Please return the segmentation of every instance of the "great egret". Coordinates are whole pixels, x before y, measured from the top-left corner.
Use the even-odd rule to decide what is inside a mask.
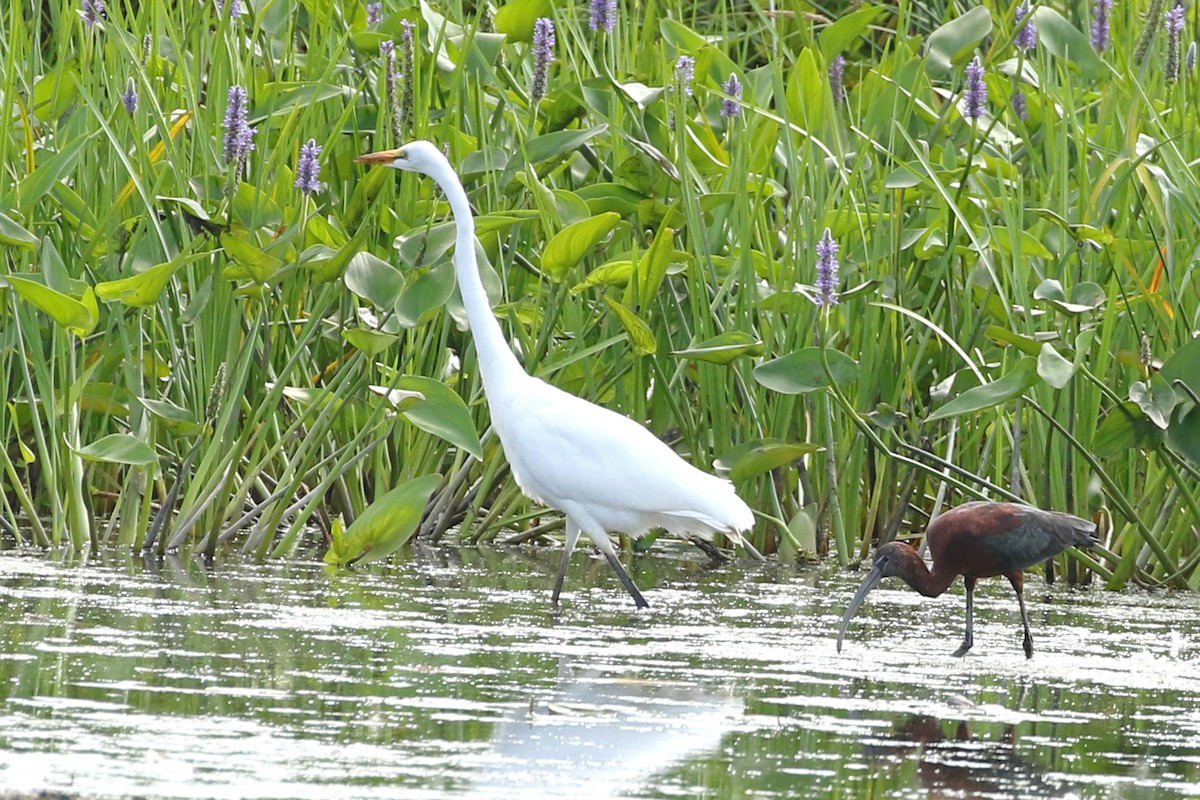
[[[416,141],[393,150],[361,155],[356,162],[425,174],[440,186],[450,205],[456,227],[455,268],[460,291],[475,342],[480,372],[492,419],[516,481],[525,494],[540,504],[560,510],[566,517],[565,547],[551,599],[557,605],[572,551],[582,531],[604,555],[639,608],[649,605],[617,558],[609,531],[638,536],[658,527],[678,536],[697,536],[708,541],[717,532],[739,544],[739,533],[753,526],[753,514],[728,481],[706,473],[689,464],[641,425],[626,417],[565,392],[526,373],[507,344],[481,283],[475,253],[474,220],[467,196],[450,163],[432,142]]]

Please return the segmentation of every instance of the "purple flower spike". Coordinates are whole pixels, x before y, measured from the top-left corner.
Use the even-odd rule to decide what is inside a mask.
[[[1014,42],[1017,46],[1026,50],[1032,50],[1036,48],[1037,42],[1037,30],[1035,22],[1031,19],[1017,32]],[[1015,9],[1015,25],[1020,26],[1024,22],[1031,12],[1031,6],[1029,0],[1025,0]]]
[[[845,104],[847,97],[844,84],[845,57],[839,54],[829,65],[828,72],[833,99],[835,104],[841,105]]]
[[[677,80],[680,85],[685,96],[689,97],[693,97],[693,83],[695,75],[695,58],[686,56],[680,56],[675,66],[675,75]]]
[[[301,147],[299,161],[297,166],[295,186],[306,194],[311,195],[324,190],[325,184],[319,181],[321,167],[319,157],[324,149],[313,139],[311,139]]]
[[[216,0],[216,4],[218,15],[223,17],[225,15],[227,3],[228,5],[228,12],[231,19],[237,19],[245,14],[245,10],[241,0]]]
[[[987,103],[987,87],[984,81],[985,70],[977,56],[966,68],[966,85],[962,115],[970,119],[977,119],[983,116]]]
[[[79,12],[85,24],[89,27],[93,27],[102,21],[107,20],[107,13],[106,6],[103,0],[82,0],[81,7]]]
[[[229,89],[227,110],[222,127],[225,131],[223,154],[225,165],[235,165],[235,171],[240,174],[249,152],[255,149],[253,138],[257,131],[248,125],[248,95],[245,89],[235,85]]]
[[[1186,21],[1186,10],[1182,4],[1177,4],[1165,14],[1165,26],[1168,32],[1178,34],[1184,29]]]
[[[134,77],[128,79],[126,92],[120,97],[129,114],[134,114],[138,108],[139,100]]]
[[[833,239],[830,229],[826,228],[822,237],[816,246],[818,259],[816,267],[817,276],[815,286],[819,294],[815,301],[819,307],[828,307],[838,304],[839,300],[837,295],[839,264],[837,256],[839,251],[839,244]]]
[[[383,19],[383,2],[371,2],[366,6],[367,24],[373,26],[380,24]]]
[[[1174,83],[1178,81],[1180,71],[1181,51],[1181,35],[1186,23],[1186,11],[1181,2],[1165,13],[1165,24],[1168,34],[1168,57],[1165,78],[1168,83]]]
[[[741,99],[743,87],[736,75],[731,73],[727,81],[721,88],[728,97],[723,101],[721,115],[728,119],[733,119],[737,117],[741,114],[741,106],[737,101]]]
[[[1110,19],[1113,0],[1094,0],[1092,11],[1093,20],[1091,31],[1091,42],[1097,52],[1104,52],[1109,45],[1111,28]]]
[[[1024,121],[1028,119],[1029,113],[1027,96],[1023,93],[1018,91],[1013,94],[1012,102],[1012,107],[1018,118]]]
[[[549,66],[554,57],[556,43],[555,26],[551,19],[542,17],[536,20],[534,26],[532,45],[534,56],[534,71],[530,94],[534,104],[546,96]]]
[[[618,9],[617,0],[590,0],[589,29],[594,33],[602,29],[607,33],[612,33],[616,25]]]

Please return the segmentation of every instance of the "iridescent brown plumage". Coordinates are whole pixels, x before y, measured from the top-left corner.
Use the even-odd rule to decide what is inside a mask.
[[[930,570],[911,545],[899,542],[886,543],[877,550],[873,566],[849,604],[841,622],[837,643],[839,652],[849,622],[869,592],[885,577],[899,577],[923,595],[933,597],[943,594],[959,575],[963,575],[967,593],[965,638],[954,656],[963,656],[973,645],[973,592],[978,579],[1002,575],[1007,577],[1018,597],[1024,634],[1023,644],[1027,657],[1032,657],[1032,641],[1023,595],[1023,570],[1052,557],[1072,546],[1088,548],[1098,543],[1095,523],[1069,514],[1042,510],[1014,503],[970,502],[943,513],[930,524],[925,537],[934,564]]]

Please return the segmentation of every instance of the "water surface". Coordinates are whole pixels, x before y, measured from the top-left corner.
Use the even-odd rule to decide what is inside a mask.
[[[630,565],[652,608],[637,612],[603,561],[576,556],[559,612],[548,605],[557,551],[417,549],[386,565],[335,573],[314,562],[258,565],[230,559],[209,570],[194,561],[147,562],[119,554],[67,565],[39,556],[0,554],[0,787],[12,794],[194,798],[544,798],[1043,797],[1160,798],[1200,796],[1200,601],[1191,595],[1050,587],[1031,575],[1027,592],[1035,641],[1034,659],[1023,658],[1016,602],[1005,581],[984,581],[977,594],[975,649],[962,660],[950,657],[962,637],[963,588],[932,601],[886,581],[852,623],[842,655],[833,648],[837,623],[860,575],[740,564],[709,569],[682,550],[659,551]]]

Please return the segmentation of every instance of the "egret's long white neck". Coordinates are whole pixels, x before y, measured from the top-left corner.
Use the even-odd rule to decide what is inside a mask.
[[[491,397],[512,378],[526,374],[510,348],[492,311],[480,277],[475,248],[475,226],[473,214],[466,194],[447,163],[445,167],[447,175],[431,175],[442,189],[451,207],[456,227],[456,244],[454,258],[456,277],[475,343],[477,359],[486,390]]]

